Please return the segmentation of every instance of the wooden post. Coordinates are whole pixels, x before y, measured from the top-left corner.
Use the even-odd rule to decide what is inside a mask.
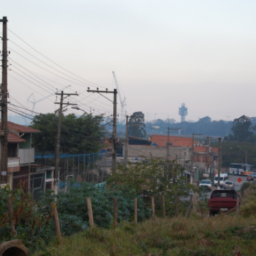
[[[163,214],[163,218],[167,217],[166,216],[165,202],[165,198],[163,194],[162,199],[162,206]]]
[[[198,200],[197,202],[198,193],[196,192],[194,193],[193,202],[193,212],[196,213],[197,213],[197,206]]]
[[[53,216],[54,217],[55,229],[57,240],[58,244],[62,243],[61,242],[61,235],[60,226],[57,210],[56,203],[54,202],[51,203]]]
[[[180,216],[179,215],[178,204],[179,198],[177,194],[176,197],[176,217]]]
[[[192,205],[192,194],[190,194],[190,203],[185,216],[187,219],[189,217]]]
[[[134,224],[137,225],[137,198],[134,198]]]
[[[152,217],[154,221],[155,219],[155,209],[154,196],[151,197],[152,211]]]
[[[114,205],[114,212],[113,216],[114,218],[113,223],[113,227],[116,228],[117,226],[117,198],[115,198],[113,199]]]
[[[93,214],[91,201],[90,197],[86,197],[88,211],[89,221],[90,229],[92,230],[94,226]]]
[[[239,214],[239,195],[237,195],[236,208],[236,216],[240,215]]]
[[[17,232],[15,228],[15,223],[13,213],[12,199],[10,195],[8,198],[8,204],[7,202],[8,208],[10,219],[10,224],[12,232],[12,233],[14,237],[17,236]]]

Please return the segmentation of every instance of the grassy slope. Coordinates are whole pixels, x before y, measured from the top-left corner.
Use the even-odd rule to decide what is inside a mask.
[[[64,237],[60,246],[52,246],[48,248],[52,255],[60,255],[64,256],[79,255],[101,256],[142,255],[196,255],[194,256],[213,255],[231,255],[256,255],[256,228],[251,227],[256,225],[256,217],[251,217],[247,218],[231,216],[222,216],[207,218],[200,217],[192,215],[189,219],[181,218],[151,220],[143,222],[136,227],[128,223],[123,223],[115,230],[108,230],[99,228],[95,228],[92,232],[87,231],[68,237]],[[240,249],[242,254],[239,254]]]

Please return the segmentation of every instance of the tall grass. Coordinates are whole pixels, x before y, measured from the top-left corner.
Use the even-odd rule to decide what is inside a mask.
[[[132,223],[125,222],[121,223],[115,230],[108,230],[96,227],[92,232],[86,231],[80,233],[72,236],[63,238],[61,246],[56,247],[53,245],[48,249],[52,255],[61,255],[65,256],[76,255],[88,255],[92,256],[105,255],[117,256],[128,255],[160,255],[199,255],[235,255],[236,252],[243,253],[238,255],[255,255],[256,249],[256,221],[255,217],[246,218],[231,216],[221,216],[209,218],[200,217],[192,214],[191,218],[187,219],[182,217],[170,219],[165,219],[149,220],[139,224],[135,228]]]

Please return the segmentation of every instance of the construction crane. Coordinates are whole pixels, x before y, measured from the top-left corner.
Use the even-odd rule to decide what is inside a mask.
[[[55,95],[55,93],[50,94],[47,96],[41,99],[36,101],[33,93],[28,97],[27,102],[28,102],[32,103],[32,107],[31,111],[34,111],[36,103],[40,102],[52,96],[53,95]],[[69,86],[63,87],[63,88],[59,90],[57,88],[57,92],[61,91],[67,88],[71,87],[71,85],[67,85]],[[30,100],[30,98],[33,98],[33,100]]]
[[[125,111],[126,101],[126,97],[125,97],[122,99],[121,93],[119,88],[115,74],[115,73],[116,72],[112,71],[114,79],[118,93],[121,106],[120,122],[120,123],[124,123],[125,121],[125,115],[126,115]]]

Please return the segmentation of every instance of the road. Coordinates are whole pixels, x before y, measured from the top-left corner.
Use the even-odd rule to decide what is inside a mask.
[[[243,183],[247,181],[247,176],[230,175],[229,175],[228,180],[233,181],[235,185],[235,190],[238,191],[241,187]],[[243,180],[239,183],[238,181],[237,181],[239,177]]]
[[[230,175],[229,175],[228,180],[234,182],[235,188],[236,191],[240,190],[241,187],[244,182],[247,182],[247,176]],[[210,198],[211,192],[208,192],[204,195],[208,198]],[[239,184],[238,180],[239,176],[242,180]],[[200,200],[204,198],[199,198],[198,200],[200,201]]]

